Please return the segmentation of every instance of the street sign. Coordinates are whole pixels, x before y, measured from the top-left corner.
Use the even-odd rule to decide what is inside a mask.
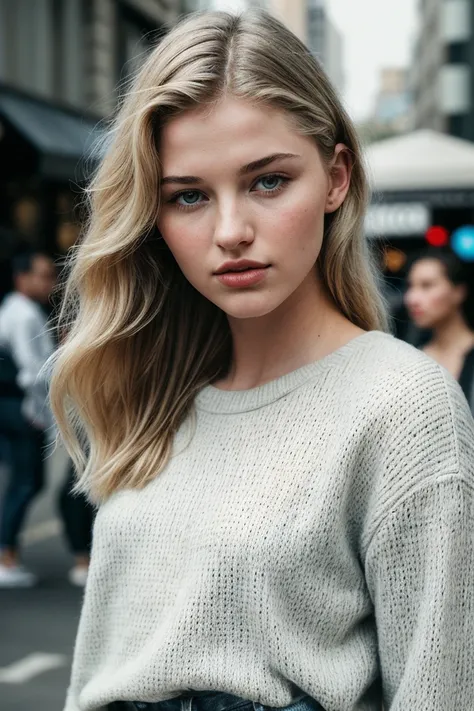
[[[431,222],[431,210],[423,203],[388,203],[386,204],[374,204],[369,207],[365,223],[365,227],[366,235],[371,238],[424,236]]]

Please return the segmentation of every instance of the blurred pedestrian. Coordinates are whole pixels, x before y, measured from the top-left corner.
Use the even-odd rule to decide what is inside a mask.
[[[444,367],[458,380],[474,413],[474,331],[468,322],[465,310],[470,296],[468,278],[463,264],[452,252],[441,250],[426,250],[418,256],[411,263],[408,274],[408,285],[405,297],[405,302],[411,318],[417,327],[429,330],[431,334],[421,350]]]
[[[44,448],[54,429],[52,415],[47,403],[47,376],[40,371],[54,351],[54,343],[42,305],[47,303],[56,283],[56,271],[53,259],[43,253],[24,253],[15,257],[12,264],[14,291],[5,297],[0,307],[1,388],[0,393],[0,431],[4,440],[8,471],[8,481],[0,509],[0,587],[28,587],[35,584],[36,576],[22,566],[18,541],[30,504],[42,488],[44,481]]]
[[[106,155],[90,190],[92,220],[72,259],[62,315],[73,324],[56,360],[50,397],[64,441],[79,468],[79,488],[98,502],[91,560],[65,711],[147,709],[151,711],[264,711],[276,707],[300,711],[442,711],[471,711],[474,694],[474,423],[458,383],[422,352],[386,333],[386,316],[363,234],[368,186],[356,131],[315,57],[288,29],[267,13],[197,14],[181,22],[149,54],[117,116]]]

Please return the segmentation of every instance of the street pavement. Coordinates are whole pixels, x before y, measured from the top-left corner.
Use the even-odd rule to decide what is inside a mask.
[[[66,458],[63,450],[57,450],[48,462],[48,486],[33,506],[24,537],[24,563],[40,576],[40,584],[35,588],[28,590],[0,590],[0,711],[62,711],[69,678],[73,647],[81,606],[83,591],[70,585],[66,576],[73,562],[62,536],[56,505],[57,492],[65,473]],[[3,485],[4,475],[4,471],[0,475],[0,483]]]

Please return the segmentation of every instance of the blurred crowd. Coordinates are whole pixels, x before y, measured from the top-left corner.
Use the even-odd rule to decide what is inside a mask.
[[[48,369],[44,367],[54,352],[58,344],[51,298],[57,285],[57,271],[53,259],[46,254],[25,252],[16,256],[11,263],[12,291],[5,296],[0,306],[0,458],[7,478],[0,501],[0,588],[31,587],[37,583],[37,577],[23,565],[20,542],[31,503],[45,487],[45,460],[55,441],[56,433],[53,417],[48,405]],[[441,249],[434,249],[417,255],[409,266],[404,284],[400,289],[398,305],[393,305],[394,332],[411,342],[449,371],[458,381],[474,412],[474,330],[472,322],[472,295],[463,263],[452,252]],[[68,461],[56,502],[58,513],[62,521],[65,540],[73,556],[69,579],[72,585],[85,586],[90,554],[94,509],[84,496],[74,492],[75,472],[72,462]]]

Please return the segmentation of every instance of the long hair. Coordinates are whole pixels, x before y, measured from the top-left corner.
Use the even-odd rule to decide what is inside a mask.
[[[250,12],[237,16],[221,12],[196,14],[179,23],[152,51],[125,98],[113,126],[107,153],[88,191],[91,215],[83,238],[69,256],[59,327],[68,334],[55,356],[50,399],[64,441],[80,474],[77,489],[100,501],[119,489],[143,487],[163,470],[170,456],[175,431],[190,413],[196,392],[228,370],[231,356],[231,334],[225,314],[196,291],[184,277],[155,227],[160,208],[160,160],[158,145],[159,129],[171,118],[198,105],[211,104],[228,95],[283,110],[292,116],[297,130],[314,139],[326,164],[332,158],[336,144],[342,142],[351,150],[353,165],[351,186],[342,207],[328,217],[318,267],[327,290],[342,313],[365,330],[386,328],[385,313],[363,233],[363,222],[369,193],[356,132],[322,69],[304,45],[277,20],[263,12]]]

